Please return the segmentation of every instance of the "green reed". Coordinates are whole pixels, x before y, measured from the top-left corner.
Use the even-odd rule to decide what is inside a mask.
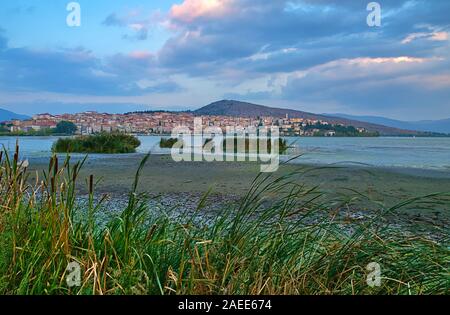
[[[138,168],[125,210],[102,228],[95,224],[95,214],[99,211],[105,197],[96,202],[94,196],[95,179],[91,175],[88,179],[89,202],[83,206],[76,199],[80,171],[85,160],[72,164],[68,155],[62,161],[56,154],[50,159],[48,169],[32,184],[29,179],[27,165],[19,160],[19,145],[12,158],[5,149],[0,155],[0,294],[275,294],[448,294],[450,286],[448,238],[436,242],[420,237],[407,236],[378,222],[387,214],[392,214],[400,208],[419,203],[432,207],[450,201],[449,195],[439,194],[402,202],[392,208],[377,204],[378,210],[375,216],[362,222],[343,223],[334,215],[341,209],[352,205],[356,197],[330,199],[316,187],[307,187],[298,180],[301,171],[282,176],[260,175],[254,180],[245,197],[236,205],[225,206],[210,222],[202,222],[207,193],[194,213],[186,212],[176,219],[150,209],[147,195],[138,191],[139,177],[148,158],[144,158]],[[372,261],[381,265],[381,286],[370,287],[366,281],[369,271],[365,268]],[[81,267],[81,286],[69,287],[66,281],[69,272],[66,268],[70,262],[77,262]],[[88,214],[79,219],[80,211]]]

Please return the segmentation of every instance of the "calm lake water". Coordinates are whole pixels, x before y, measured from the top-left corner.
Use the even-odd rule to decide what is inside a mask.
[[[401,167],[425,169],[446,170],[450,171],[450,138],[413,138],[391,137],[365,138],[334,138],[312,137],[292,138],[288,136],[287,140],[297,148],[290,154],[302,153],[301,157],[293,161],[293,163],[301,163],[324,164],[341,163],[345,164],[360,163],[376,166],[389,167]],[[19,137],[21,156],[28,159],[45,158],[51,155],[51,148],[57,137]],[[150,151],[154,154],[168,154],[171,150],[159,148],[160,136],[140,136],[141,144],[137,151],[142,154]],[[13,152],[17,137],[0,137],[0,143]],[[108,155],[101,155],[95,154],[90,157],[94,159],[108,157]]]

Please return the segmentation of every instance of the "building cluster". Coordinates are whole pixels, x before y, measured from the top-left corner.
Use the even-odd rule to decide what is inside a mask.
[[[182,126],[186,126],[192,129],[194,124],[194,114],[187,112],[181,112],[177,113],[169,112],[150,112],[119,114],[98,113],[93,111],[74,114],[51,115],[47,113],[35,115],[30,120],[15,120],[5,123],[9,128],[11,132],[20,132],[39,131],[56,127],[59,121],[68,121],[74,123],[77,127],[77,134],[91,134],[101,132],[122,132],[134,134],[170,134],[175,127]],[[274,125],[279,126],[281,135],[304,136],[312,136],[321,130],[310,127],[318,125],[329,125],[327,121],[298,118],[290,118],[287,116],[283,118],[267,117],[256,117],[252,118],[246,117],[214,116],[202,116],[203,127],[212,126],[217,126],[226,131],[226,127],[231,126],[253,127],[270,126]],[[325,136],[334,136],[336,132],[331,129],[325,132]],[[364,132],[364,128],[360,128],[357,132]]]

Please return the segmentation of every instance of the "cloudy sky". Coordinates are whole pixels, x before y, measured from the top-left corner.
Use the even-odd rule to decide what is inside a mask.
[[[220,99],[235,99],[320,113],[338,113],[380,115],[405,120],[450,118],[450,0],[380,0],[382,18],[380,27],[369,27],[366,21],[368,0],[159,0],[79,0],[81,11],[81,27],[69,27],[66,21],[68,0],[16,0],[2,2],[0,9],[0,107],[26,114],[48,111],[56,113],[89,110],[117,112],[139,109],[194,109]]]

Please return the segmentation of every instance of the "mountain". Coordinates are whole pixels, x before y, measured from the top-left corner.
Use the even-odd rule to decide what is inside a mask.
[[[17,114],[8,110],[0,109],[0,122],[6,121],[14,119],[25,120],[31,118],[25,115]]]
[[[283,118],[287,115],[291,118],[301,118],[315,120],[323,120],[333,124],[341,124],[349,126],[360,127],[373,132],[378,132],[382,135],[387,136],[404,136],[408,135],[417,136],[426,136],[428,133],[420,131],[392,127],[374,123],[340,117],[325,115],[315,114],[307,112],[289,109],[276,108],[244,102],[232,100],[223,100],[221,101],[215,102],[194,111],[194,115],[214,115],[233,116],[248,117],[269,116]]]
[[[330,116],[340,117],[343,118],[357,120],[371,123],[380,124],[391,127],[397,128],[431,132],[446,133],[450,134],[450,119],[434,120],[410,121],[403,121],[386,118],[382,117],[374,116],[358,116],[343,114],[327,114]]]

